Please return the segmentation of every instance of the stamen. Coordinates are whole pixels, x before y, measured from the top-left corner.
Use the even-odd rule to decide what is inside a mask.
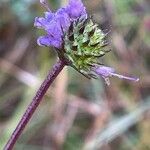
[[[121,79],[124,79],[134,81],[136,82],[139,81],[139,78],[133,77],[124,76],[119,74],[113,73],[110,74],[114,76],[115,76]]]
[[[47,1],[48,0],[40,0],[40,2],[50,13],[51,11],[49,7],[49,5]]]

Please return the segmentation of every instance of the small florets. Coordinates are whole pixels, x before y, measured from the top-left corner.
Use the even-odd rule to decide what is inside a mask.
[[[83,15],[86,15],[86,11],[85,8],[82,3],[81,0],[70,0],[69,3],[69,5],[63,8],[58,9],[55,13],[52,13],[49,8],[48,10],[50,11],[45,12],[45,16],[43,17],[36,17],[35,20],[34,26],[36,26],[38,28],[44,29],[46,33],[46,35],[41,37],[37,40],[37,43],[41,46],[52,46],[58,49],[60,49],[62,48],[64,33],[67,32],[72,21],[78,18]],[[47,9],[48,7],[47,3],[43,0],[41,2]]]

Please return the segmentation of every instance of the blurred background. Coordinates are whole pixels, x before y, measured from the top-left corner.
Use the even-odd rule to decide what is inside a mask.
[[[98,80],[89,80],[70,67],[66,67],[57,78],[45,96],[42,102],[15,146],[14,150],[93,150],[150,150],[150,57],[150,0],[83,0],[89,14],[92,14],[94,19],[105,33],[109,33],[108,38],[112,52],[106,54],[101,60],[101,62],[116,69],[118,73],[140,77],[140,81],[136,83],[115,78],[111,78],[111,85],[107,86],[101,78]],[[3,149],[3,147],[13,131],[28,105],[31,101],[37,89],[49,70],[56,61],[58,57],[52,48],[40,47],[35,43],[38,36],[43,34],[43,31],[36,29],[33,25],[35,16],[42,16],[45,9],[40,5],[39,0],[0,0],[0,149]],[[49,0],[50,7],[53,11],[66,4],[68,0]]]

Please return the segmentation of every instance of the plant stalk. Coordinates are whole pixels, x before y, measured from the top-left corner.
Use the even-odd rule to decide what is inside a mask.
[[[42,99],[49,87],[61,71],[64,68],[65,64],[66,63],[61,60],[60,60],[53,66],[52,70],[50,70],[46,78],[36,93],[36,94],[32,101],[29,105],[21,119],[16,128],[12,134],[10,138],[4,148],[4,150],[12,150],[15,144],[19,137],[22,133],[24,129],[28,123],[33,114],[38,106],[42,100]]]

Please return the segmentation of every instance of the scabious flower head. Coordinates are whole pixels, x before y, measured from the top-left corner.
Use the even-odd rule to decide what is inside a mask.
[[[44,17],[36,17],[34,25],[38,28],[45,30],[46,34],[43,36],[39,37],[37,41],[38,45],[43,46],[51,46],[55,48],[58,54],[59,58],[66,62],[66,64],[71,66],[84,75],[89,78],[97,78],[97,76],[103,77],[108,84],[108,77],[115,76],[120,78],[132,80],[136,81],[139,79],[127,77],[115,73],[115,70],[112,68],[104,66],[100,66],[99,58],[105,55],[108,50],[106,49],[107,41],[105,40],[106,34],[103,33],[101,29],[99,29],[97,24],[93,22],[92,18],[87,15],[86,9],[81,0],[69,0],[69,4],[65,7],[59,9],[55,12],[51,12],[45,0],[39,0],[45,6],[47,10],[45,13]]]

